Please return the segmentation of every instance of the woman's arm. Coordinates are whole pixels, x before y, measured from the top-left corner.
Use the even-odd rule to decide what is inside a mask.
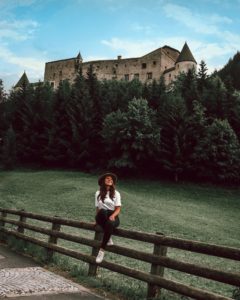
[[[118,216],[118,214],[119,214],[121,210],[121,206],[116,206],[114,212],[109,218],[111,221],[114,221],[116,216]]]

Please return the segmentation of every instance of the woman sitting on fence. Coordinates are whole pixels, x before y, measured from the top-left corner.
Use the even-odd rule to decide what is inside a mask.
[[[119,192],[115,189],[115,185],[117,180],[117,176],[112,173],[107,173],[99,176],[98,182],[100,189],[96,192],[95,197],[96,215],[95,220],[96,218],[96,224],[100,225],[103,229],[104,233],[102,241],[99,252],[96,258],[96,263],[101,263],[104,257],[104,253],[106,245],[113,245],[113,242],[111,238],[114,228],[118,227],[120,223],[118,215],[119,215],[121,207],[121,197]]]

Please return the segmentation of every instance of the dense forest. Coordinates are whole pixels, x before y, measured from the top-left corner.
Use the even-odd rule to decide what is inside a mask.
[[[217,73],[222,80],[223,80],[226,85],[230,85],[231,86],[235,89],[240,90],[240,52],[237,52],[234,56],[234,57],[230,59],[226,65],[220,70]]]
[[[66,81],[61,82],[57,90],[53,90],[49,84],[40,82],[34,87],[25,81],[20,88],[11,91],[7,96],[4,91],[3,82],[0,80],[0,142],[1,164],[3,168],[9,169],[19,166],[56,167],[91,171],[105,169],[128,174],[143,175],[151,175],[174,180],[191,180],[224,183],[239,183],[240,176],[240,93],[231,80],[222,80],[216,72],[208,77],[206,64],[202,60],[197,73],[190,69],[187,74],[181,73],[171,86],[166,87],[162,77],[157,81],[144,84],[137,80],[129,81],[98,81],[91,67],[88,69],[87,77],[83,77],[80,69],[73,85]]]

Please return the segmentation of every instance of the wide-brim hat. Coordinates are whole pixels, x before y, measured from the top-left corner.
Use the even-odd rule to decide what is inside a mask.
[[[99,186],[100,186],[102,185],[104,181],[107,176],[110,176],[113,180],[114,185],[115,185],[117,181],[117,177],[116,174],[109,172],[104,174],[103,174],[99,177],[98,182]]]

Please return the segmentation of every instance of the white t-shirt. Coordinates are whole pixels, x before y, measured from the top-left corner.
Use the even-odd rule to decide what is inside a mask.
[[[100,209],[110,210],[114,211],[116,206],[121,206],[121,196],[119,192],[115,190],[115,196],[113,197],[113,201],[109,196],[109,192],[107,192],[106,196],[103,203],[102,200],[99,198],[98,200],[98,196],[100,192],[101,191],[97,191],[95,195],[95,207],[98,207]]]

